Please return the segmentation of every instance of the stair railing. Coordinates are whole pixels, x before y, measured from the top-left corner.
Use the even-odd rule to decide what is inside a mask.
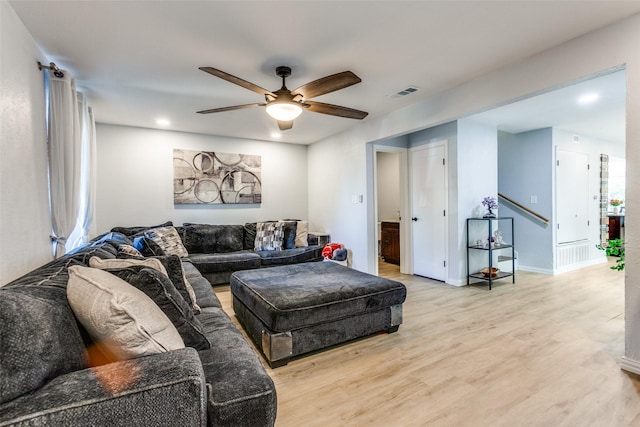
[[[498,192],[498,197],[502,199],[518,209],[518,210],[523,211],[528,214],[534,217],[546,225],[548,225],[550,221],[549,219],[534,211],[506,196]]]

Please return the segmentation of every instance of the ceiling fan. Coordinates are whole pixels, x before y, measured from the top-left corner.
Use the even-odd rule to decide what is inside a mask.
[[[362,111],[337,105],[311,101],[309,99],[342,89],[361,82],[360,78],[350,71],[346,71],[321,78],[303,85],[293,91],[286,88],[285,79],[291,75],[291,68],[287,66],[277,66],[276,75],[282,78],[282,87],[278,90],[272,92],[254,84],[220,70],[210,67],[200,67],[199,69],[220,78],[255,92],[265,97],[265,103],[247,104],[197,111],[201,114],[205,114],[257,107],[266,107],[266,112],[277,121],[279,129],[283,131],[292,128],[294,119],[300,115],[303,108],[313,112],[354,119],[364,119],[369,113]]]

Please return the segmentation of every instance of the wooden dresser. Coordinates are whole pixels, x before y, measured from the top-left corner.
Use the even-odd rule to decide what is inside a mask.
[[[386,262],[398,265],[400,264],[400,253],[399,222],[389,222],[383,221],[381,224],[380,238],[381,242],[381,256],[384,260]]]

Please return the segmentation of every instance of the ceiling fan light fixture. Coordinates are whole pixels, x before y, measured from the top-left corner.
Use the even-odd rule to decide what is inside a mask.
[[[279,102],[275,102],[269,103],[266,107],[266,111],[270,116],[276,120],[281,121],[289,121],[293,120],[299,116],[302,111],[302,107],[298,103],[292,102],[283,101]]]

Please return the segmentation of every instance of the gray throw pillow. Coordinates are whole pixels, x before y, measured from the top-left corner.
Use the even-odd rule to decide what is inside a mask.
[[[210,344],[203,330],[203,326],[195,316],[189,304],[185,301],[171,281],[166,275],[155,269],[142,266],[136,266],[121,269],[107,270],[111,273],[135,287],[151,298],[170,320],[182,338],[186,346],[192,347],[198,350],[210,349]]]
[[[296,247],[295,242],[296,237],[297,221],[295,220],[281,220],[277,222],[283,224],[283,240],[282,249],[292,249]]]
[[[194,290],[187,278],[181,259],[176,255],[170,255],[154,258],[160,261],[164,267],[167,275],[182,297],[190,306],[196,314],[201,312],[201,308],[197,305],[196,295]]]
[[[267,251],[282,250],[282,245],[284,238],[284,224],[275,222],[257,222],[256,228],[255,251]]]
[[[181,257],[187,257],[188,253],[182,242],[181,238],[176,229],[172,226],[168,227],[164,227],[156,228],[145,231],[144,236],[152,240],[161,247],[165,254],[170,255],[177,255]]]
[[[142,233],[149,229],[163,227],[173,226],[172,220],[161,224],[150,226],[143,226],[121,227],[115,227],[110,230],[113,232],[118,232],[123,234],[129,237]]]

